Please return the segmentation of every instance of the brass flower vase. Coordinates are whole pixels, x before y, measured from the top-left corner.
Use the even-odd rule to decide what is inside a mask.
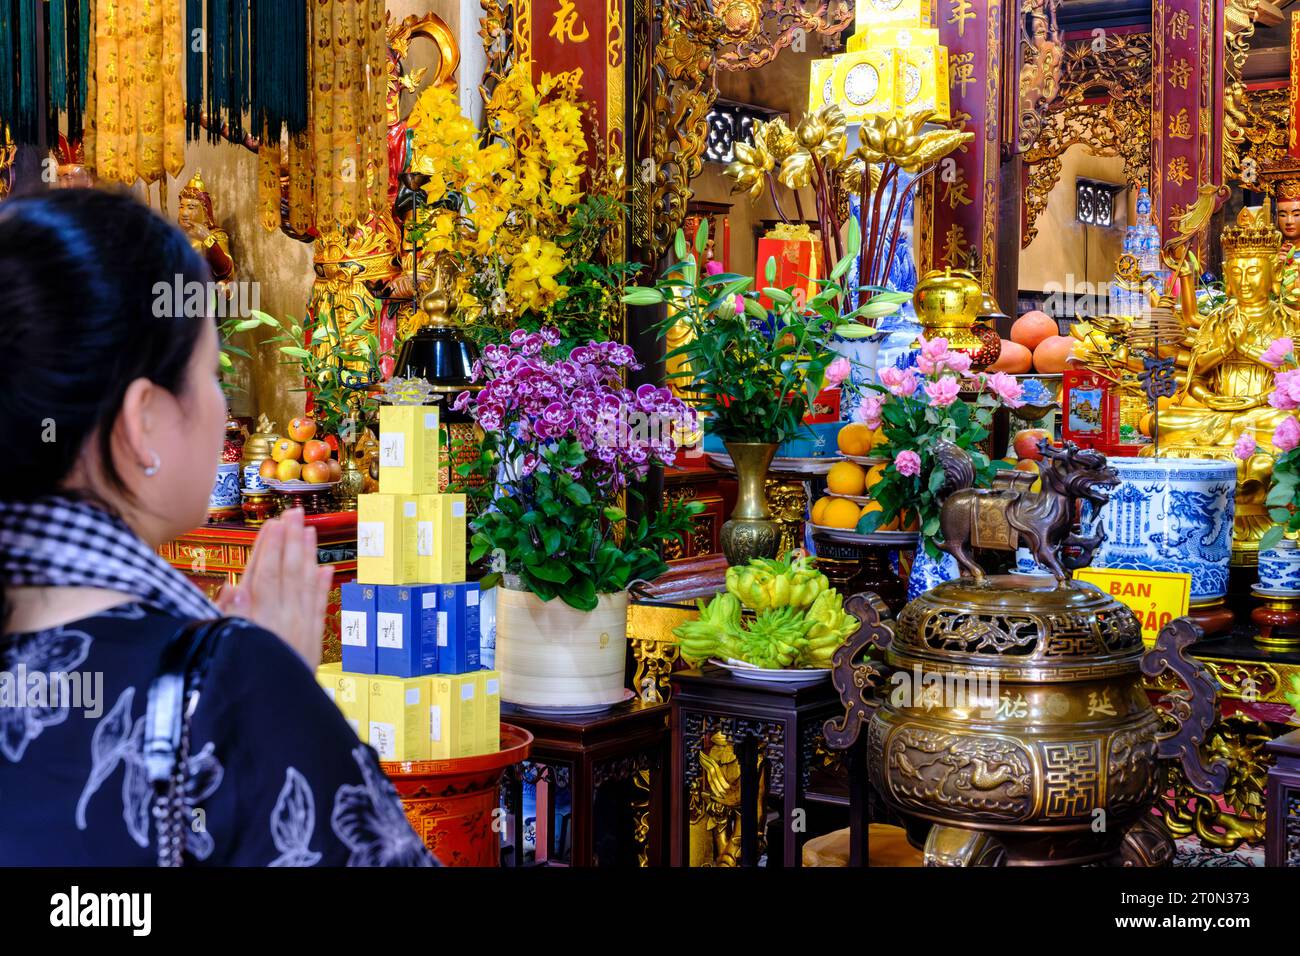
[[[735,468],[738,482],[738,495],[736,505],[730,517],[721,528],[721,541],[723,552],[729,565],[742,565],[757,557],[775,558],[778,553],[779,527],[771,516],[765,493],[765,479],[778,446],[774,443],[727,442],[725,446]]]

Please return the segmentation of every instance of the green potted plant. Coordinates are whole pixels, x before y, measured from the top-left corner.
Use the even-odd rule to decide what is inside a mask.
[[[859,308],[845,311],[846,291],[839,283],[853,265],[861,241],[855,222],[850,224],[846,253],[802,308],[793,290],[770,287],[777,271],[774,259],[764,265],[768,285],[760,293],[773,304],[770,312],[760,301],[752,277],[724,273],[702,277],[698,266],[708,242],[707,223],[695,233],[695,257],[688,257],[684,235],[678,231],[675,248],[678,259],[653,286],[628,289],[623,300],[632,305],[668,304],[668,314],[659,331],[671,340],[666,359],[681,359],[681,369],[670,377],[688,381],[708,430],[722,440],[737,472],[739,490],[736,508],[722,530],[722,547],[730,565],[744,564],[754,557],[775,557],[779,538],[765,499],[764,478],[779,445],[797,436],[815,397],[827,384],[836,385],[848,378],[850,361],[830,350],[832,337],[863,338],[875,332],[862,322],[893,313],[907,295],[880,291]]]

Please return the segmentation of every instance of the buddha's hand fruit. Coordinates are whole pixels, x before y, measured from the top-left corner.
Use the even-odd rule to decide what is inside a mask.
[[[692,665],[716,656],[731,656],[740,627],[741,606],[739,600],[731,593],[722,593],[713,598],[706,606],[702,599],[697,599],[698,619],[676,626],[672,632],[677,637],[682,658]]]
[[[789,607],[801,610],[811,605],[815,599],[829,587],[829,582],[814,566],[811,560],[805,555],[790,560],[755,559],[746,565],[729,568],[726,575],[727,590],[741,600],[745,606],[759,613],[767,610]]]
[[[810,623],[806,644],[802,651],[799,663],[808,667],[829,667],[835,652],[858,628],[860,623],[856,617],[843,609],[843,597],[832,589],[821,593],[805,613]]]
[[[800,610],[790,607],[764,611],[750,623],[741,640],[743,659],[747,662],[766,669],[777,669],[790,667],[800,655],[807,642],[807,633],[812,623]]]

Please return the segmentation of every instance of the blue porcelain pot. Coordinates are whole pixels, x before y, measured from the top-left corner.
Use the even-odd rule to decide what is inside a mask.
[[[240,474],[240,466],[238,462],[219,464],[214,485],[210,495],[208,509],[213,510],[226,510],[232,508],[238,508],[241,504],[241,495],[239,486]]]
[[[1234,461],[1193,459],[1115,458],[1108,459],[1122,481],[1100,513],[1106,536],[1092,563],[1093,567],[1191,574],[1191,602],[1193,606],[1212,603],[1226,596],[1231,552],[1237,467]]]
[[[907,587],[907,599],[910,601],[940,584],[960,577],[960,568],[954,557],[942,552],[939,560],[930,557],[923,545],[918,545],[912,564]]]
[[[1290,590],[1300,593],[1300,549],[1295,541],[1284,539],[1272,549],[1260,552],[1258,559],[1258,586],[1263,589],[1274,591]]]

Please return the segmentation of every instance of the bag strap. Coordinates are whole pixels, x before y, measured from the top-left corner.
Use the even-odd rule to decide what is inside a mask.
[[[230,623],[228,618],[192,621],[179,628],[163,649],[158,673],[148,690],[143,749],[145,772],[155,794],[152,810],[158,836],[158,866],[182,867],[186,829],[185,783],[188,770],[190,724],[217,640]]]

